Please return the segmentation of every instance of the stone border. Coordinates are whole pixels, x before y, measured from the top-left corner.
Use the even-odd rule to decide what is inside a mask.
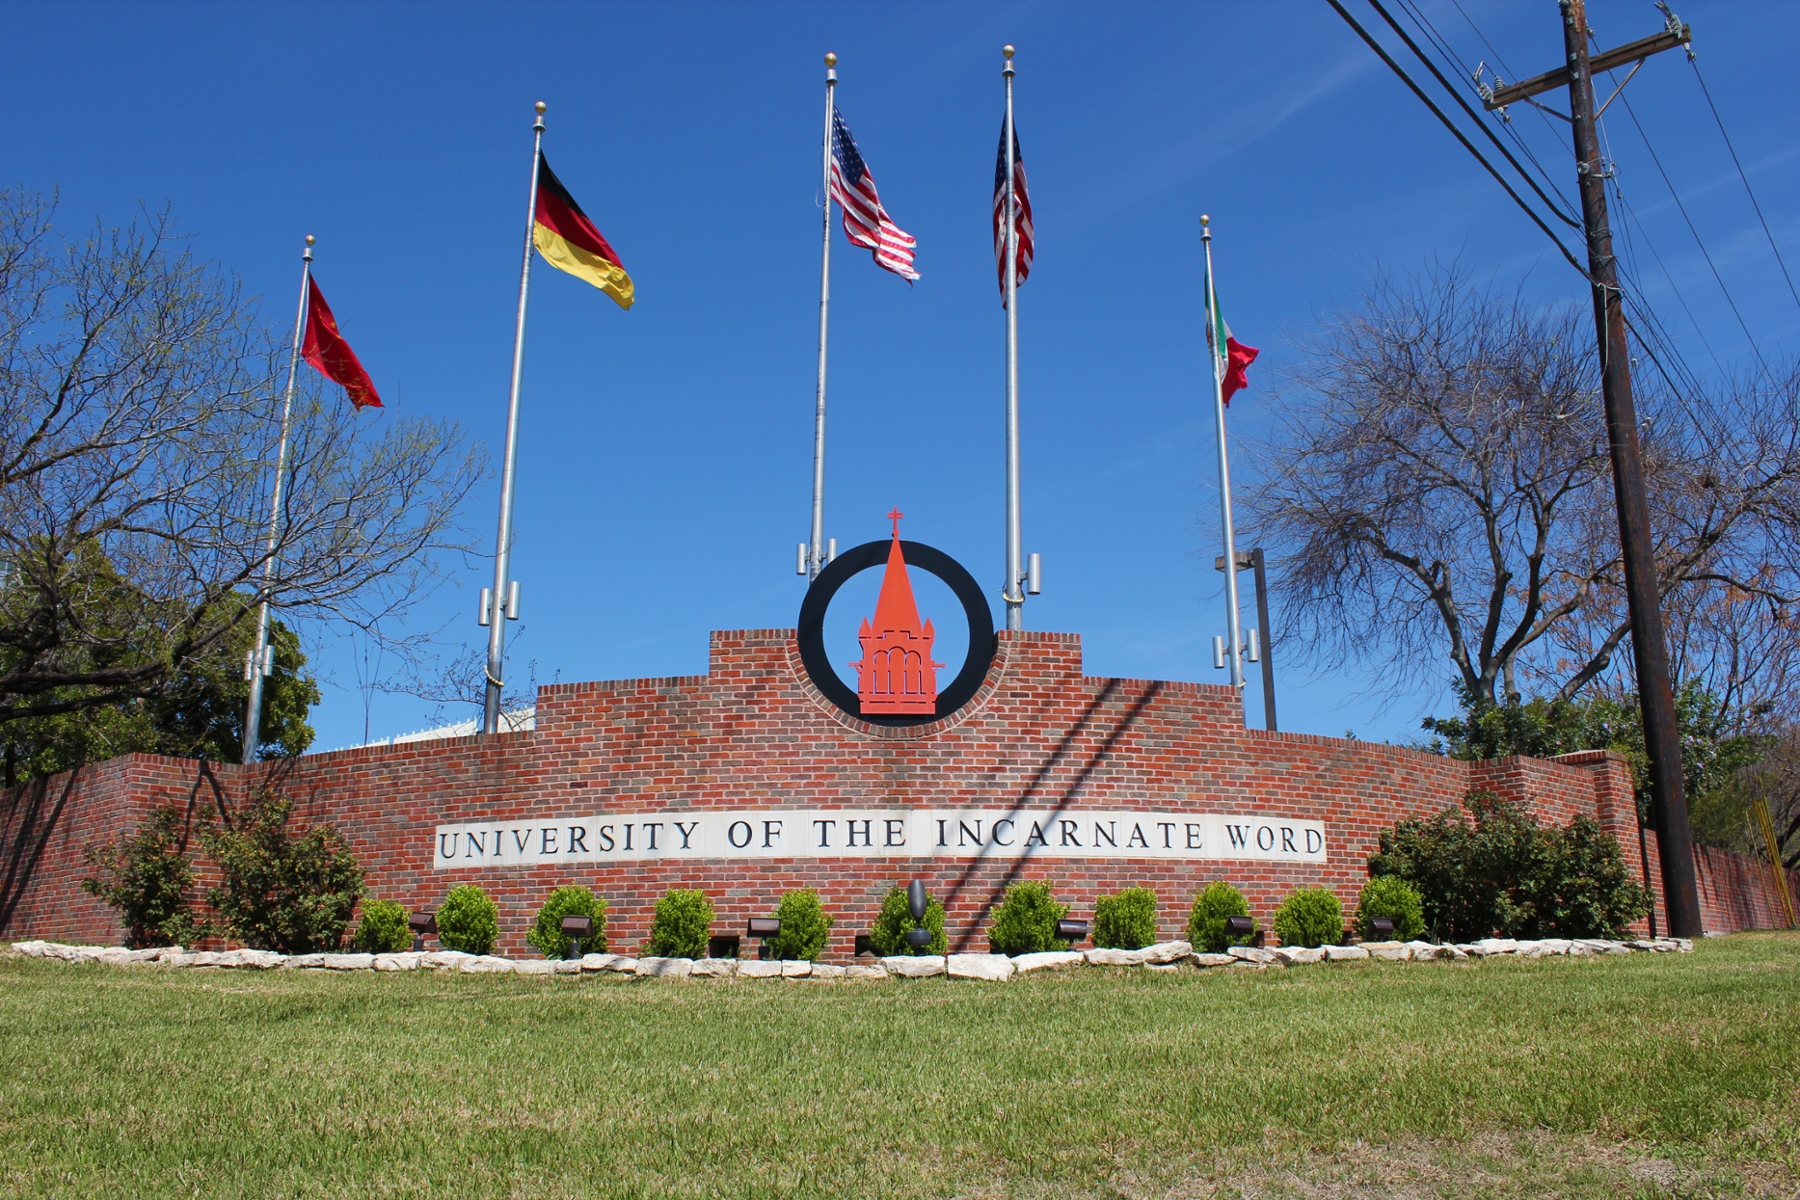
[[[1205,970],[1228,968],[1250,969],[1371,959],[1391,961],[1462,960],[1509,956],[1523,958],[1693,951],[1689,939],[1617,941],[1595,939],[1523,941],[1497,938],[1456,945],[1412,941],[1309,948],[1264,948],[1237,946],[1222,954],[1197,952],[1185,941],[1164,942],[1136,950],[1101,949],[1026,954],[1014,957],[996,954],[961,954],[882,958],[871,964],[842,965],[802,961],[666,958],[594,953],[577,960],[516,960],[454,951],[285,955],[258,950],[190,951],[177,947],[132,950],[121,947],[76,946],[40,941],[13,942],[12,950],[27,957],[113,965],[159,964],[173,967],[374,971],[437,970],[546,976],[608,973],[644,977],[713,977],[847,979],[938,976],[1002,982],[1017,974],[1079,966],[1140,967],[1149,971],[1174,972],[1190,966]]]

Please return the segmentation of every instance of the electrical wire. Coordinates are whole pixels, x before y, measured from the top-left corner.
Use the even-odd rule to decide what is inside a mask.
[[[1761,209],[1753,190],[1702,75],[1696,58],[1690,52],[1689,59],[1695,75],[1728,150],[1784,277],[1797,304],[1800,304],[1800,291],[1796,287]]]
[[[1561,198],[1554,199],[1545,192],[1474,111],[1461,94],[1444,76],[1433,61],[1422,51],[1405,30],[1387,11],[1379,0],[1366,0],[1370,5],[1399,36],[1483,133],[1559,219],[1574,228],[1580,229],[1581,222],[1563,212]]]
[[[1587,271],[1537,212],[1518,193],[1500,172],[1429,97],[1411,77],[1348,11],[1339,0],[1326,0],[1339,15],[1392,70],[1493,177],[1521,209],[1559,249],[1567,261],[1585,278],[1591,279]]]
[[[1625,94],[1621,91],[1619,98],[1637,130],[1649,154],[1719,286],[1765,374],[1771,374],[1754,337],[1687,211]]]

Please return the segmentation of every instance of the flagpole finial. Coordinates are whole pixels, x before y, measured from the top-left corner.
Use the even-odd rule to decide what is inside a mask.
[[[534,108],[537,114],[541,117],[547,110],[547,104],[541,100],[535,103]]]
[[[534,106],[536,117],[533,127],[534,132],[541,134],[545,128],[545,120],[544,115],[547,109],[547,104],[540,100]]]
[[[1015,53],[1015,48],[1009,44],[1004,46],[1002,51],[1005,61],[1002,75],[1010,79],[1016,72],[1012,61]]]
[[[824,62],[827,67],[834,67],[837,63],[837,57],[834,52],[827,52],[824,58]]]
[[[1200,222],[1202,229],[1202,237],[1203,241],[1210,241],[1210,216],[1203,213],[1200,217]]]
[[[1002,52],[1004,57],[1009,60],[1013,58],[1015,54],[1015,47],[1010,44],[1004,46]]]
[[[309,264],[312,260],[312,248],[315,242],[314,235],[309,234],[305,236],[305,248],[303,252],[303,261]]]

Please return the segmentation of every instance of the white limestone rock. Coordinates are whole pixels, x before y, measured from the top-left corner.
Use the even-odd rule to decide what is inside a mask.
[[[1140,952],[1144,955],[1143,963],[1147,965],[1179,963],[1186,960],[1193,952],[1193,946],[1187,941],[1177,940],[1157,943],[1145,948]]]
[[[778,960],[746,959],[738,963],[737,974],[744,977],[755,978],[779,978],[782,974],[782,963]]]
[[[98,957],[98,961],[111,965],[133,965],[146,962],[154,962],[163,948],[156,947],[133,950],[122,947],[109,947]]]
[[[873,965],[861,964],[853,964],[845,968],[846,976],[853,979],[875,979],[884,980],[889,978],[889,971],[879,963]]]
[[[637,959],[634,973],[639,976],[652,977],[686,977],[692,973],[693,959],[681,957],[646,956]]]
[[[804,978],[812,975],[814,964],[805,960],[781,960],[781,974],[783,978]]]
[[[634,957],[621,955],[614,957],[612,962],[605,969],[611,972],[630,975],[635,975],[638,959]]]
[[[1085,960],[1089,965],[1108,966],[1142,966],[1146,960],[1147,949],[1127,950],[1112,948],[1095,948],[1084,953]]]
[[[426,969],[460,971],[461,963],[473,957],[465,952],[453,950],[441,950],[422,953],[420,959],[420,966]]]
[[[305,954],[290,956],[285,964],[288,969],[323,969],[325,965],[325,955],[320,953]]]
[[[49,944],[42,940],[30,940],[12,943],[12,950],[27,957],[40,958],[46,957],[46,950]]]
[[[1333,946],[1323,947],[1325,960],[1332,962],[1345,961],[1366,960],[1370,958],[1370,954],[1366,946]]]
[[[841,979],[848,976],[848,968],[840,965],[817,963],[811,965],[810,977],[816,979]]]
[[[552,961],[554,975],[579,975],[582,969],[580,959],[557,959]]]
[[[1568,954],[1572,957],[1592,956],[1596,951],[1583,940],[1578,939],[1571,941]]]
[[[1164,973],[1179,972],[1187,969],[1189,963],[1185,959],[1179,962],[1167,963],[1145,963],[1142,969],[1147,972]]]
[[[703,958],[694,961],[690,974],[697,976],[722,977],[737,974],[738,963],[735,959],[713,958]]]
[[[1083,964],[1085,955],[1077,951],[1052,951],[1028,953],[1012,958],[1015,972],[1020,974],[1047,969],[1058,969]]]
[[[1001,982],[1006,981],[1014,972],[1014,965],[1009,957],[999,954],[953,954],[948,957],[947,972],[949,977]]]
[[[882,959],[882,965],[890,974],[913,978],[946,974],[946,965],[944,956],[936,955],[924,955],[920,956],[891,956]]]
[[[1577,939],[1573,945],[1584,947],[1592,954],[1631,954],[1631,948],[1625,943],[1604,939]]]
[[[1483,957],[1513,954],[1517,952],[1519,944],[1515,939],[1487,938],[1476,942],[1466,948],[1471,955]]]
[[[1675,939],[1677,951],[1681,953],[1692,953],[1694,948],[1692,939],[1683,938]]]
[[[1223,953],[1197,952],[1191,956],[1191,960],[1198,968],[1211,968],[1231,965],[1239,960],[1228,954]]]
[[[1411,952],[1411,960],[1416,961],[1426,961],[1453,957],[1452,947],[1416,940],[1405,943]]]
[[[96,961],[110,948],[99,946],[75,945],[47,943],[44,956],[74,963],[83,963]]]
[[[421,952],[395,952],[375,954],[372,966],[376,971],[403,971],[420,969]]]
[[[329,953],[322,956],[322,965],[328,969],[344,971],[372,969],[374,955],[366,953],[349,953],[335,954]]]
[[[1278,959],[1288,965],[1314,964],[1324,960],[1324,949],[1320,947],[1279,947],[1274,952]]]
[[[185,961],[188,952],[181,946],[158,947],[154,959],[157,963],[180,965]]]
[[[462,973],[514,973],[517,965],[511,960],[491,955],[471,956],[464,957],[457,969]]]
[[[1538,942],[1538,956],[1566,956],[1569,952],[1572,943],[1566,939],[1543,939]]]
[[[1233,946],[1228,949],[1228,953],[1231,958],[1244,962],[1259,965],[1284,965],[1272,949],[1249,946]]]
[[[585,973],[596,973],[610,969],[612,963],[617,960],[620,956],[616,954],[591,952],[583,955],[579,962],[581,971]]]
[[[1471,957],[1470,955],[1455,945],[1445,944],[1440,947],[1440,957],[1454,961],[1465,961]]]
[[[219,955],[214,965],[223,968],[273,969],[284,965],[288,956],[275,952],[250,949],[239,949],[223,952]]]
[[[520,975],[535,976],[552,976],[555,972],[555,961],[545,959],[531,959],[513,961],[513,972]]]
[[[221,953],[210,951],[200,951],[184,957],[183,965],[198,968],[216,966]]]
[[[1408,943],[1391,942],[1365,943],[1364,947],[1371,958],[1393,961],[1405,961],[1411,958],[1412,950]]]

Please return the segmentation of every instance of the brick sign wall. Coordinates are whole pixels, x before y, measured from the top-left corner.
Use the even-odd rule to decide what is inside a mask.
[[[1099,895],[1137,884],[1158,891],[1163,935],[1178,936],[1194,891],[1215,878],[1238,885],[1262,922],[1294,886],[1325,884],[1352,906],[1380,828],[1453,805],[1473,786],[1526,801],[1548,822],[1587,813],[1619,838],[1635,871],[1641,860],[1628,772],[1608,753],[1466,763],[1378,744],[1244,729],[1240,704],[1226,687],[1083,676],[1078,636],[1005,632],[983,689],[958,715],[926,726],[876,727],[846,717],[817,694],[801,669],[792,630],[715,632],[708,676],[549,686],[539,691],[536,731],[346,751],[247,768],[135,755],[5,794],[0,929],[8,936],[108,942],[118,936],[111,912],[79,891],[83,846],[130,830],[152,807],[175,803],[193,819],[228,811],[259,783],[294,796],[302,819],[335,823],[366,866],[371,893],[431,909],[454,882],[478,882],[501,902],[502,953],[527,954],[523,931],[550,888],[585,883],[609,899],[612,946],[633,949],[645,938],[655,899],[671,886],[705,889],[720,913],[714,932],[740,932],[747,916],[768,914],[784,890],[811,885],[838,919],[829,955],[846,959],[890,886],[918,876],[946,903],[955,947],[984,950],[985,913],[1011,881],[1044,878],[1083,917]],[[1708,924],[1729,929],[1770,910],[1767,871],[1712,851],[1701,861]],[[1645,848],[1656,878],[1654,837]]]

